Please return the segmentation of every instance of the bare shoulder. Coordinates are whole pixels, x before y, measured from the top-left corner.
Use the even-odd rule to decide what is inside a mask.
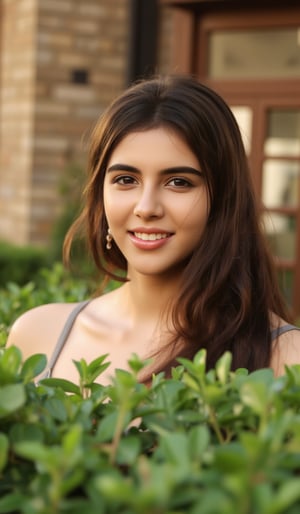
[[[285,371],[285,366],[290,366],[296,364],[300,364],[300,330],[295,327],[295,328],[283,333],[274,341],[273,345],[271,363],[271,367],[273,368],[276,375],[282,375]]]
[[[62,330],[68,316],[77,304],[75,303],[53,303],[39,306],[31,309],[20,316],[14,323],[11,328],[7,342],[7,346],[15,345],[21,349],[23,358],[26,358],[34,353],[44,353],[49,356]]]

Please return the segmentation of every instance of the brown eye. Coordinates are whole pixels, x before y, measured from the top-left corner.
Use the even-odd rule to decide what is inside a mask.
[[[174,177],[176,178],[173,178],[168,181],[168,185],[171,186],[181,188],[189,188],[194,186],[187,180],[188,179],[178,177]]]
[[[113,183],[116,183],[122,185],[130,185],[136,183],[135,177],[124,175],[116,177],[115,176]]]

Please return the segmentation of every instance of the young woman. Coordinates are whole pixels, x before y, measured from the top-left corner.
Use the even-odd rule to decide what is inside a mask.
[[[21,347],[24,358],[33,353],[42,352],[49,357],[49,375],[77,381],[77,371],[72,361],[84,358],[88,361],[107,353],[111,364],[101,381],[108,381],[116,368],[126,369],[129,358],[134,352],[143,358],[153,357],[152,365],[143,371],[141,380],[148,381],[152,373],[164,370],[167,375],[179,355],[191,358],[201,348],[206,348],[210,368],[227,349],[233,354],[233,368],[245,367],[251,370],[271,366],[277,375],[283,372],[285,364],[300,363],[300,332],[290,324],[262,233],[244,149],[237,123],[229,108],[217,94],[192,78],[176,76],[146,80],[134,85],[115,100],[101,118],[92,135],[87,186],[85,190],[85,208],[66,236],[65,253],[68,257],[73,238],[79,229],[86,231],[90,248],[97,267],[111,276],[125,277],[120,288],[81,304],[51,304],[38,307],[22,315],[13,326],[8,343]]]

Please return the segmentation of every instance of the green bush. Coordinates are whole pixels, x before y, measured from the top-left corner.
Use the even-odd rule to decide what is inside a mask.
[[[206,351],[200,351],[191,362],[183,358],[169,380],[158,374],[149,388],[137,382],[137,373],[143,364],[135,357],[131,359],[131,372],[117,370],[109,387],[96,384],[95,380],[105,367],[105,355],[88,364],[83,360],[74,363],[79,373],[79,385],[60,379],[47,379],[35,387],[33,380],[45,367],[45,356],[35,354],[22,364],[20,353],[14,346],[2,351],[0,361],[0,513],[39,514],[183,514],[298,514],[300,507],[300,365],[288,368],[285,376],[276,379],[269,368],[248,374],[244,368],[230,373],[231,356],[227,353],[218,362],[214,370],[207,372],[205,368]]]
[[[45,268],[38,271],[35,278],[35,282],[31,281],[24,285],[20,285],[13,282],[8,282],[5,288],[0,289],[0,346],[4,344],[9,329],[16,318],[26,311],[41,304],[56,302],[75,302],[83,300],[89,297],[96,286],[89,280],[74,278],[60,263],[56,263],[52,268]]]
[[[13,282],[8,282],[4,288],[0,288],[0,347],[4,345],[7,337],[8,332],[12,324],[21,314],[30,309],[39,305],[56,302],[76,302],[81,301],[90,297],[94,294],[96,289],[101,285],[101,277],[93,278],[91,274],[86,279],[76,277],[70,272],[65,269],[61,263],[56,263],[50,268],[43,268],[38,270],[35,277],[35,281],[30,281],[24,285],[20,285]],[[110,281],[107,285],[105,290],[109,290],[118,286],[118,282]]]
[[[5,242],[0,242],[0,287],[4,287],[8,281],[23,285],[36,277],[37,272],[39,269],[48,265],[49,261],[46,250],[30,246],[19,247]]]

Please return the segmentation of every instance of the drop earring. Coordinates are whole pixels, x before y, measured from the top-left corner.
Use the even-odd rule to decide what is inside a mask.
[[[109,250],[112,248],[112,243],[111,245],[113,238],[111,234],[110,228],[108,228],[106,238],[106,249]]]

